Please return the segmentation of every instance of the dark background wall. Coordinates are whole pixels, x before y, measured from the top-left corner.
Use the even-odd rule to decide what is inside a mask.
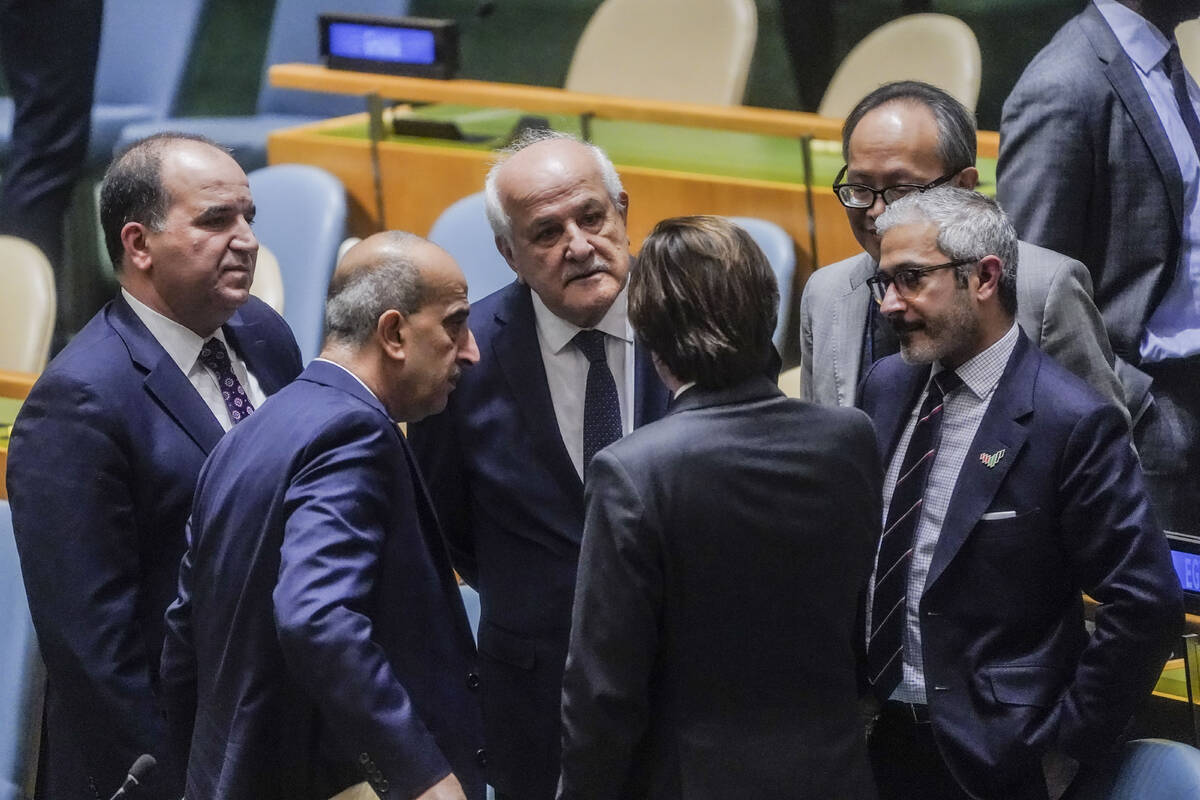
[[[1063,22],[1083,6],[1083,0],[852,0],[848,2],[824,2],[817,0],[756,0],[759,18],[759,38],[746,98],[749,105],[799,109],[814,108],[828,76],[851,47],[877,26],[919,6],[960,17],[975,31],[983,55],[983,75],[978,114],[982,128],[997,128],[1001,104],[1027,62]],[[476,16],[477,0],[412,0],[411,11],[419,15],[456,18],[460,23],[463,77],[553,86],[563,83],[574,44],[600,0],[496,0],[494,13],[483,19]],[[245,114],[253,109],[274,0],[211,0],[186,80],[182,107],[187,114]],[[800,45],[795,70],[785,41],[785,29],[791,29]],[[889,54],[880,52],[879,59],[886,64]]]

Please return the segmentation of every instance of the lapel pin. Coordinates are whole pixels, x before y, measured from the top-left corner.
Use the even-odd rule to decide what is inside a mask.
[[[990,454],[986,453],[980,453],[979,456],[980,462],[990,469],[994,468],[1004,456],[1006,451],[1005,449],[1002,449]]]

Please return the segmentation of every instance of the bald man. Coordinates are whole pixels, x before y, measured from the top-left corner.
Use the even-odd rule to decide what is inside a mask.
[[[324,348],[299,378],[225,439],[208,459],[197,486],[176,602],[169,608],[162,671],[173,739],[189,750],[186,796],[227,800],[324,800],[336,794],[424,800],[482,800],[485,792],[474,644],[446,549],[417,467],[397,424],[441,411],[464,370],[479,359],[469,327],[466,280],[444,250],[416,236],[394,232],[374,235],[351,249],[331,281],[326,307]]]
[[[445,412],[409,429],[410,439],[427,479],[459,573],[481,593],[482,615],[479,630],[480,670],[489,780],[502,798],[553,799],[559,771],[561,690],[584,513],[583,481],[592,455],[602,447],[666,411],[667,391],[655,373],[648,353],[636,345],[627,317],[626,286],[630,259],[625,225],[628,199],[613,165],[600,149],[560,134],[541,132],[518,142],[489,173],[484,193],[498,248],[518,279],[477,304],[473,316],[481,354],[480,367],[466,374]]]

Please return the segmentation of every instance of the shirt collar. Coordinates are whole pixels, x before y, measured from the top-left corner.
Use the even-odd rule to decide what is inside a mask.
[[[185,375],[189,373],[197,360],[206,338],[202,338],[190,329],[176,321],[169,318],[140,301],[123,287],[121,292],[133,311],[180,369]],[[222,328],[218,328],[210,338],[218,338],[229,352],[229,347]],[[230,351],[231,359],[235,357]]]
[[[987,398],[996,388],[1016,344],[1018,336],[1018,327],[1015,321],[1003,336],[990,346],[959,366],[955,371],[965,386],[979,399]],[[931,372],[931,378],[944,369],[938,361]]]
[[[578,332],[584,329],[560,318],[550,311],[536,292],[531,291],[537,327],[551,352],[557,355],[567,346]],[[594,328],[627,343],[633,343],[633,335],[627,319],[627,299],[628,284],[626,284],[601,320]]]
[[[1095,5],[1103,16],[1116,37],[1123,50],[1143,74],[1148,74],[1160,64],[1171,46],[1171,41],[1158,28],[1136,12],[1114,0],[1094,0]]]

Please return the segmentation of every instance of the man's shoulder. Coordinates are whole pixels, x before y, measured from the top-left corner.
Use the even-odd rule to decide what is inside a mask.
[[[134,368],[127,344],[109,319],[111,303],[102,308],[47,366],[33,387],[31,396],[46,392],[57,392],[70,385],[118,389],[122,395],[129,391],[129,374]]]
[[[1098,21],[1086,10],[1066,22],[1030,62],[1015,85],[1012,94],[1019,96],[1034,94],[1052,88],[1058,89],[1060,94],[1044,97],[1043,101],[1053,101],[1054,96],[1066,101],[1061,92],[1066,88],[1070,96],[1097,84],[1095,78],[1101,78],[1102,62],[1098,57],[1095,40],[1113,36],[1101,17]]]
[[[829,264],[818,269],[807,279],[804,294],[823,298],[843,294],[853,288],[875,272],[875,261],[864,251],[848,258]]]

